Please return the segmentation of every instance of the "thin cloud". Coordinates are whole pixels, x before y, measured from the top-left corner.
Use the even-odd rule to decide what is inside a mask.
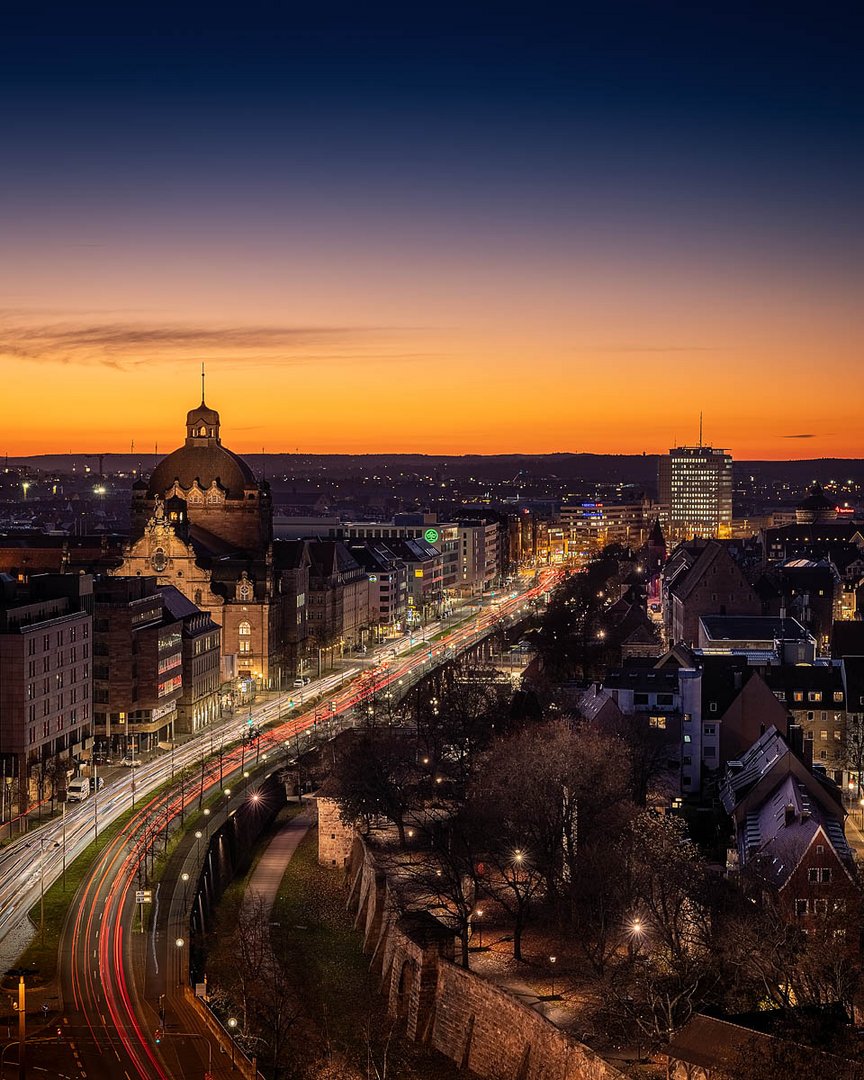
[[[395,340],[413,332],[407,328],[338,326],[205,326],[181,324],[148,325],[144,323],[115,321],[82,323],[52,322],[29,323],[7,317],[0,321],[0,356],[38,363],[100,365],[122,370],[130,370],[143,365],[174,362],[180,353],[214,362],[241,358],[257,364],[282,365],[348,361],[356,357],[403,361],[426,358],[426,354],[412,352],[399,349]]]
[[[586,346],[594,351],[617,354],[656,353],[698,353],[722,351],[724,347],[718,346],[672,346],[632,345],[626,344],[616,345],[604,345]]]
[[[818,437],[814,434],[810,433],[804,433],[802,434],[786,434],[781,436],[782,438],[787,439],[810,439]]]

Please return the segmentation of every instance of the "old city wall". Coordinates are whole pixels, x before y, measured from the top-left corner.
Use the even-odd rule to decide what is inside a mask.
[[[484,1080],[617,1080],[624,1075],[502,988],[454,963],[454,936],[443,925],[425,912],[402,912],[398,899],[369,848],[357,837],[354,844],[349,866],[350,904],[356,912],[355,925],[364,933],[364,950],[370,955],[372,968],[379,976],[380,991],[387,995],[390,1013],[405,1023],[408,1037],[428,1044]]]

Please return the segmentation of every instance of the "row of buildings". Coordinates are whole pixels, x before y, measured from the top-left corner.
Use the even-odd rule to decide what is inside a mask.
[[[388,523],[345,523],[327,518],[274,520],[270,490],[245,461],[222,444],[219,415],[201,397],[201,404],[187,414],[185,443],[132,485],[131,535],[124,539],[28,535],[0,540],[0,770],[16,789],[15,802],[22,806],[35,796],[45,777],[95,753],[146,752],[204,727],[252,686],[282,689],[331,662],[335,656],[448,614],[455,603],[483,596],[519,562],[522,545],[536,541],[532,528],[519,517],[472,509],[446,523],[424,514],[406,515]]]
[[[24,584],[7,574],[0,575],[0,762],[5,788],[13,788],[7,803],[24,807],[41,794],[46,779],[56,786],[77,762],[98,754],[147,752],[181,734],[198,730],[217,717],[220,709],[221,633],[216,623],[171,586],[159,587],[154,577],[126,578],[82,574],[34,575]]]

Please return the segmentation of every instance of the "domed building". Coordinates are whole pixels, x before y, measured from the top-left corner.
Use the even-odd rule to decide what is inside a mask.
[[[235,547],[251,551],[266,548],[272,539],[272,512],[269,485],[256,479],[249,465],[240,457],[221,444],[219,413],[207,406],[202,396],[201,404],[187,414],[185,443],[159,462],[148,481],[137,484],[133,494],[133,530],[140,533],[152,514],[157,500],[179,499],[185,501],[188,523]]]
[[[838,520],[838,515],[836,505],[826,497],[821,486],[818,482],[811,487],[808,495],[796,509],[796,524],[808,524],[834,522]]]
[[[271,497],[268,482],[257,479],[246,461],[222,444],[219,413],[205,403],[202,384],[202,403],[187,414],[185,443],[160,461],[150,476],[135,483],[132,494],[132,537],[124,552],[123,563],[113,573],[124,576],[156,576],[160,584],[172,584],[193,603],[209,613],[222,628],[223,680],[253,678],[260,687],[279,686],[295,674],[305,631],[305,598],[308,587],[308,566],[288,564],[281,550],[274,559]]]

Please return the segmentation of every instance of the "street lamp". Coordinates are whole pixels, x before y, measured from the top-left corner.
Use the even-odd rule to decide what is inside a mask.
[[[182,937],[178,937],[175,941],[175,945],[178,951],[180,971],[178,975],[178,986],[183,986],[184,982],[182,974],[182,956],[181,951],[185,945],[185,941]]]
[[[45,837],[39,836],[40,852],[40,941],[44,944],[44,865],[45,861],[44,856],[44,851]],[[25,846],[29,848],[33,842],[27,842]]]
[[[232,1070],[236,1069],[235,1062],[235,1033],[238,1022],[236,1018],[230,1017],[227,1022],[231,1038],[231,1060]]]
[[[196,859],[200,859],[200,841],[203,835],[200,830],[196,830],[194,834],[196,841]],[[208,813],[210,811],[205,811]]]
[[[190,875],[186,872],[181,873],[181,879],[184,885],[184,910],[188,904],[188,883]]]
[[[557,958],[555,955],[550,955],[549,959],[551,967],[551,999],[556,999],[555,986],[555,977],[554,975]]]
[[[632,919],[629,925],[630,937],[628,944],[628,950],[631,962],[638,953],[645,930],[644,922],[637,916]]]
[[[476,920],[478,936],[478,949],[482,950],[483,946],[482,941],[482,917],[484,913],[482,909],[476,909],[474,914]]]

